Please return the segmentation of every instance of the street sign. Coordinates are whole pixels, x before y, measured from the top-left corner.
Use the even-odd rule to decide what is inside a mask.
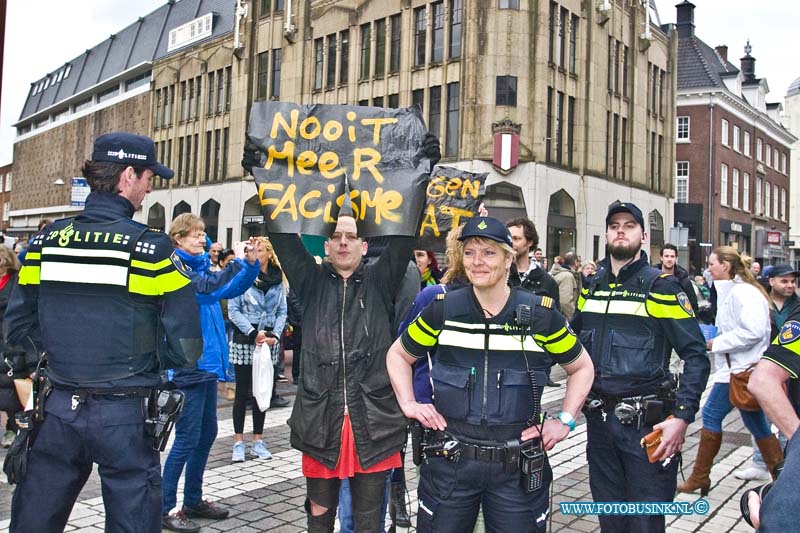
[[[90,192],[90,188],[86,179],[82,177],[73,177],[71,181],[72,188],[71,189],[71,206],[76,207],[84,206],[86,198]]]
[[[795,246],[795,241],[791,240],[785,240],[784,243],[785,246]]]

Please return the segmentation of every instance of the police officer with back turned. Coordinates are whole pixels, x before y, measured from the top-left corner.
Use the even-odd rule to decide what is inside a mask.
[[[32,344],[46,354],[51,391],[39,390],[44,418],[36,427],[25,473],[13,494],[10,530],[14,532],[62,532],[75,502],[94,465],[98,464],[106,515],[105,530],[117,532],[161,532],[161,482],[159,456],[145,420],[154,403],[153,390],[160,386],[160,370],[196,361],[202,348],[198,309],[193,290],[178,261],[173,258],[173,247],[168,236],[130,219],[150,190],[154,174],[170,180],[174,172],[157,161],[152,139],[127,133],[110,133],[96,138],[92,158],[82,169],[91,189],[83,212],[72,218],[59,220],[44,228],[31,242],[7,310],[8,341],[13,344]]]
[[[614,202],[608,210],[606,240],[609,256],[600,262],[596,273],[582,290],[572,325],[592,358],[595,370],[595,379],[584,410],[587,421],[587,452],[590,487],[596,502],[672,501],[677,483],[678,459],[670,457],[679,452],[683,444],[687,426],[694,420],[710,369],[703,338],[689,300],[678,285],[665,274],[649,265],[647,255],[640,247],[647,240],[642,213],[635,204]],[[600,525],[603,532],[645,532],[664,531],[665,521],[662,515],[652,516],[600,516]],[[668,370],[672,347],[686,363],[677,391]],[[649,461],[640,439],[654,430],[662,430],[661,440]]]
[[[548,512],[548,488],[553,476],[545,454],[574,429],[577,414],[591,385],[593,372],[590,358],[548,296],[537,296],[521,288],[509,289],[506,281],[514,256],[510,231],[501,221],[486,217],[475,217],[466,222],[459,240],[463,241],[463,265],[470,285],[436,296],[387,352],[387,368],[403,414],[429,428],[424,441],[417,528],[420,533],[471,532],[482,505],[487,532],[545,532]],[[569,375],[561,413],[555,418],[542,416],[540,401],[551,356]],[[431,369],[434,404],[417,403],[412,386],[412,364],[436,346],[436,360]]]

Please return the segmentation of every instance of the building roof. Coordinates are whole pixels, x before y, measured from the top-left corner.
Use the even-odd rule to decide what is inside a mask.
[[[84,92],[89,96],[94,88],[120,75],[138,65],[152,63],[171,54],[180,52],[183,48],[168,51],[169,31],[209,13],[214,13],[211,35],[191,44],[215,38],[232,31],[234,18],[234,2],[227,0],[169,0],[165,4],[73,59],[32,83],[27,99],[20,115],[20,123],[27,118]]]
[[[722,76],[738,74],[739,69],[719,55],[716,50],[709,46],[696,36],[692,35],[687,37],[681,36],[678,42],[678,90],[683,90],[717,88],[723,89],[726,87]]]
[[[800,77],[798,77],[791,83],[787,91],[786,97],[790,97],[795,95],[800,94]]]

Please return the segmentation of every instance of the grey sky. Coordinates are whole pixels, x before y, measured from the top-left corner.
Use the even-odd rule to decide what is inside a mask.
[[[751,55],[756,58],[755,72],[757,77],[766,78],[771,92],[767,96],[767,102],[782,102],[790,83],[800,76],[800,56],[797,52],[798,46],[798,35],[797,24],[800,19],[800,2],[789,0],[692,0],[695,6],[695,34],[710,46],[728,45],[728,61],[739,68],[739,58],[744,57],[744,47],[748,38],[752,47]],[[655,0],[662,24],[675,22],[677,0]]]
[[[8,0],[3,71],[2,101],[0,105],[0,165],[7,164],[12,161],[15,132],[11,125],[18,120],[32,82],[46,75],[123,28],[162,5],[167,0]]]
[[[11,126],[18,119],[31,83],[59,67],[69,60],[163,4],[164,0],[9,0],[6,25],[2,101],[0,105],[0,165],[11,162],[15,132]],[[695,20],[698,36],[710,45],[728,44],[729,60],[737,66],[747,38],[751,40],[756,61],[756,76],[767,78],[771,92],[767,101],[781,101],[791,81],[800,76],[800,54],[796,54],[798,37],[796,26],[800,18],[800,2],[789,0],[695,0]],[[656,0],[662,23],[675,22],[675,0]]]

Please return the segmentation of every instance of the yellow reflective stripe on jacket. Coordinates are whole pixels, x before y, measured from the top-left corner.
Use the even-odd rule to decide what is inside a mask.
[[[678,303],[676,295],[657,295],[664,298],[671,297],[671,303],[664,303],[663,302],[648,298],[646,305],[647,311],[651,317],[656,318],[674,319],[679,320],[681,319],[694,318]]]
[[[501,330],[495,330],[496,333],[488,333],[488,349],[491,351],[519,351],[542,352],[543,350],[534,340],[531,336],[522,337],[508,334]],[[439,346],[450,346],[455,348],[476,349],[483,349],[486,340],[486,334],[485,327],[482,326],[480,330],[462,331],[448,329],[444,329],[439,336],[438,340]]]
[[[145,261],[135,260],[131,260],[131,267],[145,270],[154,271],[169,267],[172,264],[170,259],[166,258],[156,263],[150,263]]]
[[[643,301],[623,300],[600,300],[591,298],[586,300],[581,311],[583,313],[612,314],[636,316],[649,317]]]
[[[18,285],[40,285],[40,268],[39,264],[34,265],[26,265],[22,266],[19,272],[18,277]]]
[[[535,341],[548,352],[554,354],[559,354],[566,353],[574,347],[577,341],[576,337],[568,331],[566,327],[562,327],[560,330],[553,334],[548,336],[540,335],[534,335]]]
[[[407,331],[412,340],[422,346],[429,348],[436,345],[440,330],[435,330],[432,328],[419,316],[408,327]]]
[[[39,252],[34,252],[30,251],[25,254],[24,260],[27,262],[30,261],[39,261],[41,258],[41,253]]]
[[[175,269],[170,271],[156,276],[149,276],[131,273],[129,276],[129,292],[149,296],[158,296],[175,291],[189,284],[190,280]]]

